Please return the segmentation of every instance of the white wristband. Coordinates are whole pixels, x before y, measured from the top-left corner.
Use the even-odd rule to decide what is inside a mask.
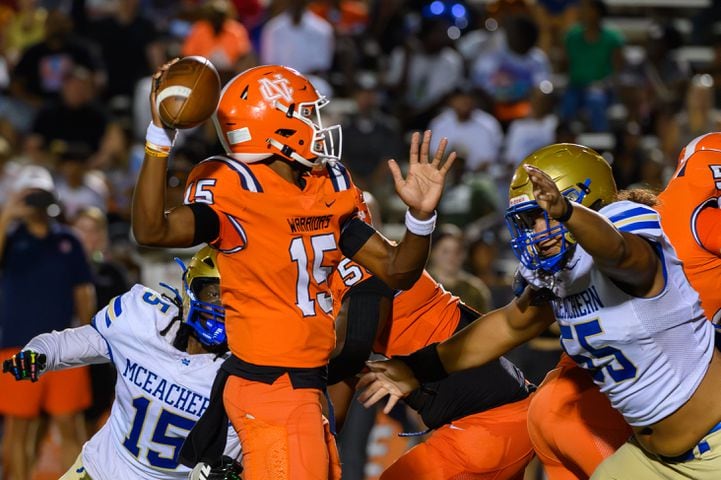
[[[166,129],[156,126],[150,121],[146,134],[146,142],[159,147],[170,149],[172,146],[176,136],[177,131],[174,129]]]
[[[412,233],[419,236],[426,236],[431,234],[434,230],[437,217],[437,213],[435,211],[432,217],[426,220],[419,220],[412,216],[412,215],[408,209],[405,216],[405,224],[407,229]]]

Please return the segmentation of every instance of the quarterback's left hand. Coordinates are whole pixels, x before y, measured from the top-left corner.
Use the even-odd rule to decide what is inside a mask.
[[[243,469],[240,463],[228,456],[224,455],[219,461],[211,465],[203,462],[197,464],[189,474],[189,480],[242,480],[241,474]]]
[[[411,210],[411,214],[419,220],[425,220],[433,216],[434,211],[439,203],[444,186],[446,176],[456,157],[455,152],[450,153],[444,163],[444,153],[448,142],[444,137],[440,142],[438,148],[433,158],[429,160],[429,153],[431,137],[431,130],[424,131],[422,142],[419,132],[413,133],[410,150],[409,167],[407,177],[403,178],[400,168],[395,160],[389,160],[389,167],[393,176],[395,187],[399,196]]]
[[[24,350],[13,356],[9,359],[3,361],[3,373],[9,372],[13,374],[16,380],[23,380],[28,379],[35,383],[38,379],[40,371],[44,369],[46,365],[46,355],[29,350]]]

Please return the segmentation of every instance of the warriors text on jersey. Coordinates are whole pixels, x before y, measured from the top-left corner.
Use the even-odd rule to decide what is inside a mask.
[[[577,244],[565,269],[552,276],[521,267],[522,275],[534,288],[550,288],[557,298],[551,302],[561,330],[562,346],[577,363],[591,373],[595,382],[632,426],[646,426],[662,420],[679,408],[689,399],[705,375],[713,352],[713,326],[705,320],[696,293],[686,281],[681,264],[661,228],[657,212],[647,206],[626,201],[611,204],[599,211],[621,231],[639,235],[650,242],[661,260],[665,281],[663,291],[653,298],[639,298],[628,295],[593,265],[592,257]]]
[[[342,227],[356,214],[359,195],[343,165],[336,164],[303,176],[304,184],[302,189],[284,179],[263,163],[245,164],[226,157],[210,157],[195,167],[188,181],[185,203],[206,203],[214,210],[220,220],[220,234],[212,245],[219,250],[218,260],[229,345],[233,354],[244,361],[257,365],[312,368],[326,365],[335,343],[332,299],[328,284],[329,276],[342,258],[339,246]]]

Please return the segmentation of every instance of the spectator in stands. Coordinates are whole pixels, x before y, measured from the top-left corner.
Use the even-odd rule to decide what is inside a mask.
[[[627,189],[631,185],[639,182],[641,178],[641,166],[645,160],[647,155],[642,146],[641,142],[642,138],[640,126],[634,122],[628,122],[623,130],[617,133],[613,153],[613,162],[611,166],[614,178],[619,189]]]
[[[94,157],[93,164],[107,165],[111,156],[115,154],[122,136],[122,132],[117,124],[112,122],[106,111],[96,99],[97,95],[91,73],[82,67],[75,67],[66,74],[63,80],[60,98],[45,105],[38,113],[33,123],[32,132],[26,143],[26,150],[30,155],[41,156],[39,151],[48,149],[52,142],[57,140],[67,143],[84,144]]]
[[[345,97],[353,91],[357,69],[363,66],[363,49],[367,42],[365,33],[368,22],[368,9],[366,2],[358,0],[316,0],[309,3],[309,10],[326,20],[332,25],[334,32],[334,43],[335,47],[333,63],[333,71],[338,74],[328,78],[332,83],[336,92],[342,92]]]
[[[75,143],[65,144],[59,143],[52,146],[57,149],[57,169],[59,174],[57,181],[57,193],[67,220],[73,222],[79,212],[89,207],[97,208],[105,214],[108,209],[109,192],[104,176],[98,171],[89,169],[89,163],[91,152],[83,143]]]
[[[423,18],[417,38],[410,37],[404,46],[395,48],[391,54],[389,67],[385,81],[397,103],[397,111],[404,128],[425,128],[429,121],[437,114],[438,110],[443,104],[447,95],[460,85],[463,79],[463,59],[451,46],[447,32],[449,21],[441,17]]]
[[[538,0],[535,5],[533,12],[540,29],[539,36],[539,47],[549,55],[553,62],[562,54],[563,36],[570,26],[576,22],[578,14],[578,6],[579,0]]]
[[[558,118],[555,112],[555,98],[552,84],[548,81],[543,81],[539,87],[534,89],[530,101],[530,113],[528,117],[515,120],[510,124],[505,140],[504,156],[506,164],[515,169],[517,165],[531,153],[544,146],[554,143],[556,129],[558,125]]]
[[[608,131],[609,127],[606,111],[610,104],[614,81],[614,75],[622,69],[623,61],[621,48],[624,42],[620,33],[602,24],[602,20],[606,15],[607,9],[602,0],[581,0],[580,23],[572,27],[565,36],[565,51],[568,68],[569,82],[562,101],[561,112],[562,119],[568,121],[577,119],[582,112],[587,113],[590,130],[597,132]]]
[[[512,15],[503,20],[504,40],[472,61],[470,74],[473,84],[489,96],[493,105],[493,114],[506,127],[510,121],[528,116],[530,109],[530,97],[534,88],[539,86],[541,82],[549,80],[551,69],[548,58],[542,50],[536,46],[539,28],[531,17],[524,15]]]
[[[380,109],[379,86],[377,78],[374,74],[366,73],[357,77],[357,88],[354,95],[356,106],[356,111],[345,117],[342,126],[344,134],[343,143],[343,153],[344,165],[350,169],[355,183],[360,189],[369,191],[378,197],[380,189],[387,184],[388,178],[385,160],[392,158],[402,158],[404,147],[401,138],[400,127],[396,119],[386,114]]]
[[[140,11],[140,0],[119,0],[112,3],[110,14],[90,23],[87,35],[98,44],[106,67],[108,80],[102,96],[106,99],[117,99],[120,107],[128,110],[136,82],[141,78],[151,74],[164,60],[163,51],[154,22]]]
[[[322,75],[328,72],[332,65],[334,50],[334,38],[332,26],[325,20],[309,10],[307,6],[308,0],[296,0],[290,2],[284,11],[267,22],[262,31],[260,45],[260,58],[262,64],[279,64],[293,68],[304,74],[311,74]]]
[[[242,23],[235,19],[233,8],[228,0],[211,0],[200,8],[201,18],[194,23],[182,46],[182,55],[200,55],[209,59],[216,68],[224,81],[255,64],[255,60],[247,30]]]
[[[75,320],[81,324],[88,324],[95,309],[95,300],[90,271],[81,244],[70,230],[53,221],[59,210],[54,195],[54,185],[50,173],[42,167],[32,165],[24,168],[15,183],[12,196],[2,207],[0,214],[0,295],[4,300],[0,305],[0,352],[3,358],[16,353],[32,337],[42,332],[67,328]],[[91,402],[87,369],[72,369],[56,373],[37,383],[17,383],[8,375],[0,375],[0,414],[5,416],[2,471],[3,477],[15,480],[29,479],[32,466],[37,458],[37,419],[41,412],[48,413],[61,434],[61,456],[64,469],[72,465],[85,438],[81,413]]]
[[[688,62],[675,54],[682,43],[681,33],[669,23],[654,23],[649,30],[644,47],[639,49],[630,49],[630,53],[625,55],[625,65],[618,77],[618,99],[625,108],[621,123],[634,122],[640,125],[643,134],[655,133],[654,128],[662,112],[668,108],[678,109],[682,103],[685,96],[691,69]]]
[[[505,168],[499,164],[500,160],[500,151],[503,141],[503,132],[501,126],[494,116],[480,109],[474,92],[468,84],[458,85],[449,95],[446,108],[437,116],[430,121],[429,128],[435,133],[431,143],[431,149],[437,148],[441,138],[448,138],[448,145],[465,158],[465,169],[469,172],[484,172],[498,177]]]
[[[640,166],[640,176],[639,181],[630,185],[628,189],[646,189],[651,191],[655,194],[660,193],[666,185],[672,172],[668,164],[664,159],[663,154],[659,149],[651,149],[646,155]]]
[[[456,225],[465,230],[470,228],[475,229],[482,228],[497,221],[503,205],[503,198],[499,193],[499,182],[487,174],[467,171],[465,167],[465,158],[459,154],[446,180],[446,184],[443,198],[439,204],[438,211],[439,218],[442,222]]]
[[[503,251],[506,247],[500,238],[496,228],[487,228],[480,231],[470,243],[468,250],[468,271],[483,281],[491,293],[491,309],[499,308],[511,300],[513,296],[512,287],[512,279],[513,271],[506,271],[503,266]],[[515,257],[506,249],[506,256],[509,260]]]
[[[463,266],[467,255],[467,251],[462,230],[458,226],[450,224],[443,224],[436,230],[427,269],[431,276],[447,290],[460,298],[467,305],[482,313],[490,311],[491,307],[491,295],[487,286],[477,277],[464,270]]]
[[[696,137],[707,133],[721,130],[721,112],[715,107],[714,86],[713,76],[706,74],[699,74],[692,78],[685,98],[685,109],[679,112],[667,126],[660,137],[666,157],[671,159],[676,157],[683,147]]]
[[[362,32],[366,27],[368,20],[368,10],[365,2],[357,0],[315,0],[308,5],[310,10],[333,25],[337,33],[344,35],[353,35]]]
[[[688,85],[688,81],[691,73],[691,67],[687,61],[675,54],[683,44],[683,38],[678,29],[669,22],[662,24],[654,24],[650,30],[645,48],[647,55],[647,60],[643,65],[643,74],[646,86],[653,94],[653,102],[661,104],[676,104],[683,100]]]
[[[11,66],[14,65],[27,47],[42,41],[45,35],[45,24],[47,15],[47,11],[43,8],[39,7],[37,0],[21,0],[17,2],[18,9],[11,18],[3,34],[4,44],[4,53]]]
[[[60,94],[64,80],[69,72],[78,66],[82,66],[93,75],[100,75],[100,61],[87,41],[82,41],[73,34],[73,24],[71,19],[60,10],[53,10],[48,13],[45,24],[45,38],[41,41],[28,47],[23,53],[13,71],[10,89],[13,95],[37,108],[44,101],[55,98]],[[100,80],[97,76],[94,81]]]

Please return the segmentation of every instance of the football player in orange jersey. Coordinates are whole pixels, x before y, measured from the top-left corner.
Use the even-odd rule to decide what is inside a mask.
[[[456,478],[467,475],[479,480],[521,479],[534,453],[525,425],[531,387],[517,368],[504,357],[481,367],[453,375],[442,381],[425,385],[406,398],[406,403],[420,413],[426,426],[434,430],[429,438],[404,454],[382,473],[381,480],[402,480],[410,477],[430,480]],[[386,356],[406,355],[432,343],[446,339],[479,317],[480,313],[463,304],[460,299],[443,289],[426,271],[408,291],[393,291],[366,270],[351,260],[344,258],[331,280],[335,311],[339,311],[341,299],[345,302],[345,310],[338,318],[340,353],[329,363],[329,391],[334,408],[342,421],[351,399],[354,375],[362,370],[371,350]],[[387,309],[384,304],[390,301],[393,308]]]
[[[718,205],[721,198],[721,132],[714,132],[695,138],[680,152],[677,168],[667,186],[658,196],[656,208],[660,215],[663,229],[670,239],[679,257],[684,262],[684,270],[690,283],[699,294],[706,316],[717,326],[721,321],[721,290],[719,286],[721,282],[721,210]]]
[[[409,170],[404,178],[396,161],[389,162],[398,195],[409,207],[406,217],[407,232],[400,244],[391,243],[356,216],[360,199],[345,168],[340,163],[340,126],[323,127],[319,111],[327,102],[304,76],[289,68],[271,65],[249,69],[230,80],[224,87],[213,121],[226,154],[213,156],[197,165],[189,177],[183,206],[164,212],[164,190],[167,159],[175,132],[162,129],[156,105],[158,82],[168,67],[168,63],[156,73],[150,100],[153,119],[146,138],[146,154],[133,199],[133,231],[139,244],[179,248],[205,242],[217,249],[229,347],[233,355],[224,365],[215,384],[210,406],[184,445],[180,458],[187,463],[217,459],[222,446],[218,429],[227,428],[226,413],[240,437],[243,448],[244,479],[336,478],[339,474],[334,444],[322,419],[320,397],[325,384],[326,366],[335,342],[332,301],[327,280],[344,255],[359,262],[393,288],[409,288],[422,273],[446,175],[456,155],[452,153],[443,161],[446,140],[429,159],[430,131],[412,136]]]

